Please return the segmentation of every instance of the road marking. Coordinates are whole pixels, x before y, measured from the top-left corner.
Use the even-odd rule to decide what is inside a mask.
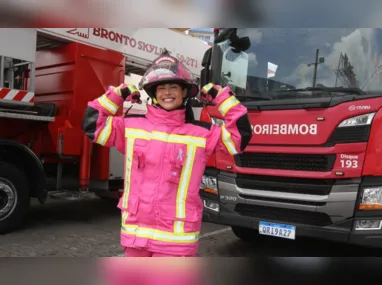
[[[221,229],[210,232],[205,233],[200,235],[200,239],[206,238],[220,234],[231,231],[231,227],[228,227]],[[126,255],[124,254],[121,254],[117,255],[117,257],[123,257]]]
[[[210,232],[204,233],[206,234],[201,234],[200,239],[206,238],[209,237],[223,233],[230,231],[231,231],[231,227],[228,227],[218,230]]]

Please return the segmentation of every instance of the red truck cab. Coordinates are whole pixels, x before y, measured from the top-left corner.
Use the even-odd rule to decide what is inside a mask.
[[[237,236],[244,240],[253,240],[261,235],[295,240],[301,237],[311,237],[377,247],[382,247],[382,126],[381,29],[266,29],[242,28],[236,29],[215,29],[215,45],[205,53],[201,77],[202,85],[210,81],[223,86],[229,86],[241,102],[248,110],[253,133],[250,143],[242,154],[231,156],[217,151],[211,159],[201,186],[201,194],[204,204],[204,220],[213,223],[229,225]],[[204,106],[199,119],[214,124],[225,124],[215,106]]]

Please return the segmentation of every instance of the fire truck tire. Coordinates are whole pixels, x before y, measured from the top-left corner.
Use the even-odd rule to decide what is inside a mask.
[[[231,228],[235,236],[242,240],[246,242],[253,242],[262,238],[264,237],[260,236],[256,230],[242,227],[235,226],[231,226]]]
[[[23,172],[14,165],[7,162],[0,162],[0,234],[8,233],[16,229],[21,226],[26,216],[30,203],[30,188],[25,173]]]

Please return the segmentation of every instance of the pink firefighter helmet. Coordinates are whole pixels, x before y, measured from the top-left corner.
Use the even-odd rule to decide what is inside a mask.
[[[155,89],[157,85],[162,84],[173,83],[177,83],[185,86],[189,90],[188,97],[193,97],[197,96],[199,92],[199,88],[190,71],[177,59],[171,56],[166,51],[160,56],[154,60],[152,64],[145,73],[139,83],[139,88],[145,90],[147,94],[151,97],[155,97]]]

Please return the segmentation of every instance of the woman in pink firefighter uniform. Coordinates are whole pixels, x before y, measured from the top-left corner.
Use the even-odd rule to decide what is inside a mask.
[[[203,207],[199,192],[202,177],[208,160],[215,150],[225,151],[232,155],[242,152],[248,144],[251,137],[251,129],[246,109],[233,95],[228,87],[224,88],[211,84],[206,85],[202,90],[200,98],[216,105],[224,118],[225,124],[221,126],[186,120],[186,112],[189,107],[187,103],[190,98],[197,96],[199,90],[187,68],[175,58],[166,53],[157,58],[143,76],[140,85],[152,99],[153,105],[147,105],[147,113],[143,115],[135,115],[115,116],[118,109],[123,106],[124,101],[141,104],[139,92],[134,85],[123,84],[118,87],[110,87],[106,93],[93,101],[89,102],[83,123],[83,128],[88,137],[94,142],[104,146],[115,147],[125,155],[125,178],[124,192],[118,204],[122,214],[121,242],[127,256],[197,256],[198,240],[201,228]]]

